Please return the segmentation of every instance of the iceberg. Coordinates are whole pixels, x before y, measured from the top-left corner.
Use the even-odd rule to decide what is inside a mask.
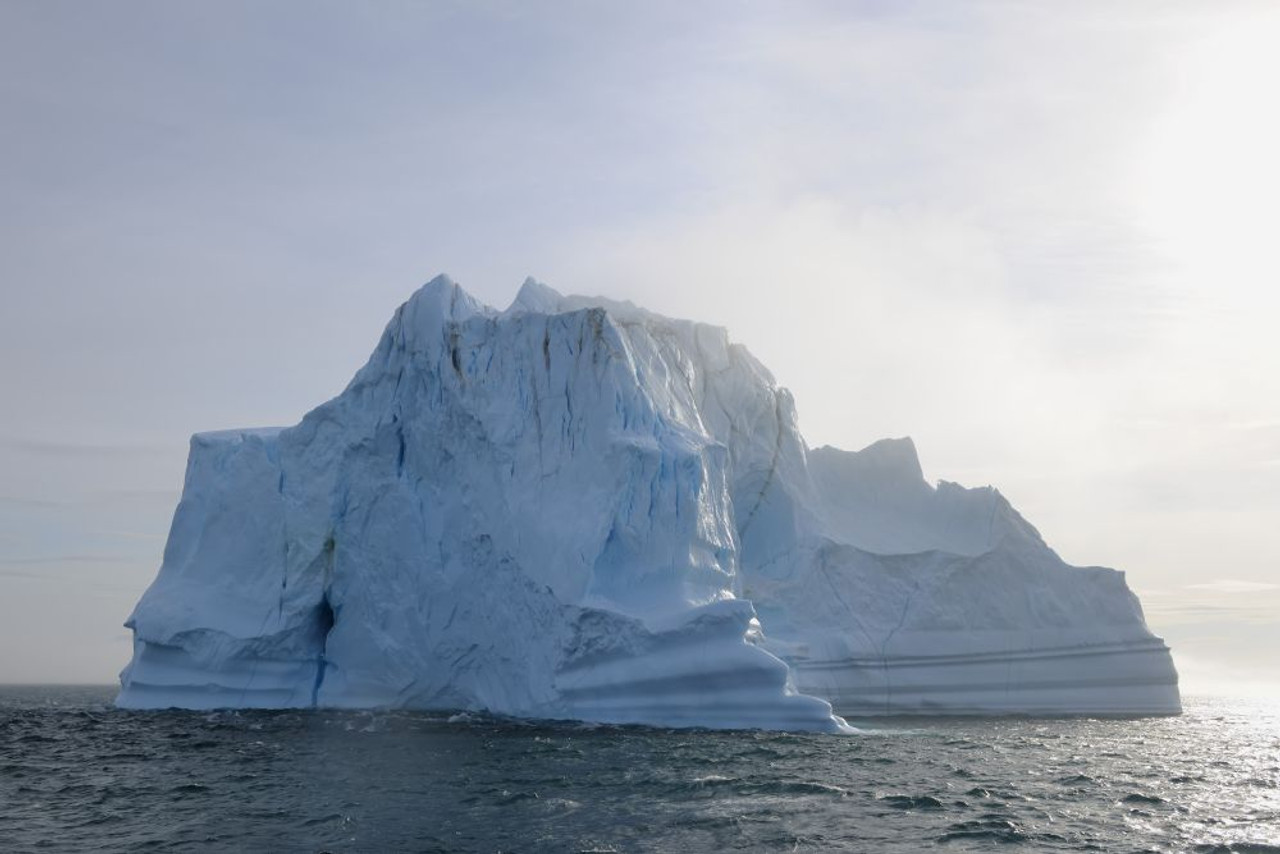
[[[913,713],[1165,714],[1179,711],[1177,680],[1169,650],[1145,625],[1140,605],[1116,570],[1067,566],[997,491],[926,482],[910,439],[885,440],[856,453],[804,445],[791,396],[749,352],[716,326],[662,317],[628,303],[565,295],[529,279],[506,311],[489,308],[440,275],[397,309],[369,360],[343,392],[288,428],[197,433],[159,573],[126,623],[135,639],[116,703],[125,708],[311,707],[476,710],[519,717],[678,726],[848,731],[843,716]]]

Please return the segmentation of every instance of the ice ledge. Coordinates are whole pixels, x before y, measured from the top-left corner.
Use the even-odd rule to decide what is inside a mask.
[[[192,442],[202,444],[216,444],[242,441],[249,439],[271,440],[277,438],[280,433],[289,428],[285,427],[262,427],[258,428],[240,428],[198,432],[192,435]]]

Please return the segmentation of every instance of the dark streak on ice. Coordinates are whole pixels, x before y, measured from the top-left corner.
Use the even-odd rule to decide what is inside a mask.
[[[327,663],[326,658],[326,652],[328,637],[335,623],[335,614],[326,592],[322,598],[316,612],[317,630],[320,639],[320,647],[316,664],[316,672],[311,694],[311,704],[313,708],[318,705],[318,696],[326,674]]]

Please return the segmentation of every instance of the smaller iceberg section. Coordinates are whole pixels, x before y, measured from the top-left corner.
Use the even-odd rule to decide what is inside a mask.
[[[1176,673],[1168,647],[1147,629],[1140,604],[1116,569],[1067,566],[996,489],[967,489],[945,481],[934,488],[924,480],[912,441],[886,439],[856,453],[823,447],[807,454],[807,466],[816,495],[807,500],[815,513],[796,512],[800,531],[785,568],[756,562],[751,552],[742,557],[749,590],[766,621],[771,649],[791,663],[800,689],[830,699],[838,712],[851,717],[910,714],[1165,715],[1181,711]],[[773,498],[779,505],[804,507],[806,483],[794,480]]]

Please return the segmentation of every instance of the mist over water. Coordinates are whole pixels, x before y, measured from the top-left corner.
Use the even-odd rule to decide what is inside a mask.
[[[838,736],[527,724],[466,715],[332,711],[122,712],[110,705],[115,689],[105,688],[0,688],[0,834],[5,850],[416,851],[912,851],[936,847],[947,850],[1280,852],[1280,711],[1265,701],[1189,698],[1182,717],[1132,720],[931,719],[863,721],[864,735]]]

